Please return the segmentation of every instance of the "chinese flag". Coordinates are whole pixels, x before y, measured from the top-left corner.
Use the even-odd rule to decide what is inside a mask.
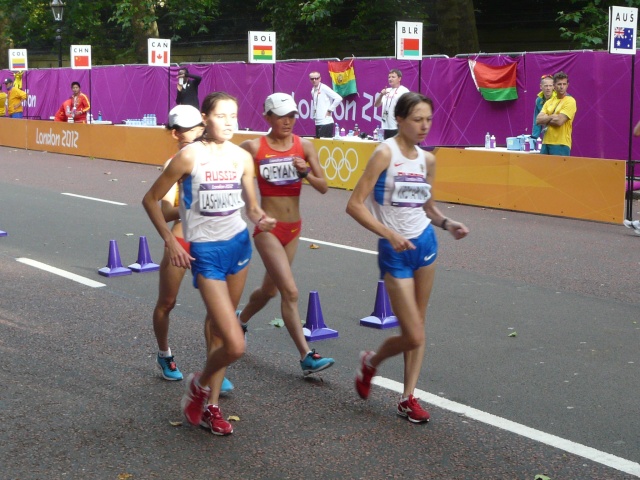
[[[89,56],[87,55],[77,55],[75,56],[74,57],[74,63],[76,67],[89,67]]]

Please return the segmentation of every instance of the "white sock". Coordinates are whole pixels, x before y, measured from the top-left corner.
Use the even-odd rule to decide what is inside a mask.
[[[163,351],[159,350],[158,353],[158,355],[162,358],[170,357],[171,356],[171,352],[170,347],[167,351]]]
[[[365,365],[371,368],[374,368],[370,361],[371,359],[375,354],[375,352],[371,352],[371,355],[366,356],[364,361]]]

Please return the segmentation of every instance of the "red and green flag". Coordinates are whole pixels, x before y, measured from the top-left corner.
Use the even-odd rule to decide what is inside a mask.
[[[353,59],[349,60],[343,61],[328,62],[328,67],[330,75],[332,79],[333,87],[334,91],[343,97],[357,93],[357,89],[354,69],[353,66]]]
[[[416,38],[402,38],[402,44],[404,56],[411,56],[420,57],[420,39]]]
[[[517,64],[513,63],[503,66],[492,66],[473,60],[469,60],[469,67],[475,84],[484,99],[488,101],[499,101],[514,100],[518,98],[516,87],[516,70]]]

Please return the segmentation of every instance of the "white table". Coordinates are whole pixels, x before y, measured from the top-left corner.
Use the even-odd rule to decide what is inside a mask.
[[[534,150],[532,151],[528,151],[510,150],[505,147],[501,147],[491,148],[488,149],[484,147],[466,147],[465,150],[485,151],[490,152],[494,152],[520,154],[539,154],[540,152]]]

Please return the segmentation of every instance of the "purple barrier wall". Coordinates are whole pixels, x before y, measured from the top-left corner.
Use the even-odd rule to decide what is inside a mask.
[[[541,75],[564,70],[570,77],[569,93],[577,99],[578,111],[574,122],[572,155],[598,158],[627,159],[629,150],[631,81],[632,63],[640,70],[639,60],[625,55],[612,55],[605,52],[572,52],[568,53],[528,53],[518,56],[479,56],[478,60],[495,66],[517,62],[517,101],[490,102],[483,100],[473,83],[466,58],[425,58],[421,61],[399,61],[391,58],[359,59],[354,60],[358,94],[347,97],[335,113],[336,122],[349,131],[357,123],[361,130],[370,134],[380,123],[381,108],[373,108],[374,95],[387,84],[387,73],[392,67],[403,71],[403,84],[411,90],[419,90],[434,99],[435,108],[433,128],[426,142],[430,145],[465,146],[482,145],[487,131],[495,135],[499,145],[504,145],[506,137],[530,133],[533,122],[533,111]],[[169,109],[175,105],[177,67],[166,68],[141,65],[94,67],[91,71],[66,69],[28,70],[23,81],[30,96],[24,106],[26,115],[46,119],[53,115],[63,100],[70,96],[70,82],[77,79],[91,99],[94,117],[100,110],[105,119],[120,123],[128,118],[139,118],[146,113],[154,113],[159,123],[164,123]],[[320,71],[324,83],[331,84],[327,61],[311,61],[268,64],[225,63],[188,65],[190,71],[204,77],[199,90],[201,102],[209,91],[225,90],[239,99],[239,128],[263,131],[268,127],[262,118],[263,102],[267,95],[277,90],[292,94],[298,102],[300,115],[294,131],[301,135],[313,135],[316,129],[310,117],[311,85],[307,77],[311,71]],[[633,123],[640,119],[640,74],[635,79]],[[632,140],[634,158],[640,158],[640,138]],[[7,70],[0,70],[1,79],[11,75]]]
[[[236,97],[239,103],[239,112],[238,116],[239,128],[260,131],[266,131],[268,126],[262,117],[264,102],[267,96],[274,92],[273,85],[273,64],[242,64],[215,64],[213,72],[216,79],[215,90],[227,91]],[[208,92],[206,89],[200,92]]]
[[[352,129],[357,123],[361,131],[372,134],[374,129],[380,125],[381,108],[373,108],[375,94],[388,85],[387,76],[390,69],[395,68],[400,69],[403,73],[403,85],[412,90],[418,89],[419,61],[413,61],[404,62],[393,59],[359,60],[355,59],[354,64],[358,94],[347,97],[337,109],[334,116],[338,124],[346,130]],[[321,74],[323,83],[331,86],[331,78],[328,71],[328,65],[326,61],[312,61],[310,62],[280,62],[276,64],[276,74],[275,91],[281,91],[293,95],[299,106],[300,115],[295,130],[300,135],[315,135],[315,123],[310,119],[311,99],[311,90],[312,86],[309,80],[309,73],[317,71]]]
[[[526,54],[528,87],[527,102],[533,112],[534,96],[539,92],[539,79],[542,74],[564,70],[569,76],[569,93],[576,98],[578,108],[573,127],[573,140],[572,155],[597,158],[624,159],[628,158],[632,58],[626,55],[613,55],[606,52],[574,52],[563,54]]]
[[[92,113],[97,118],[98,112],[102,112],[103,119],[118,123],[128,119],[139,119],[145,114],[155,114],[159,123],[166,121],[169,101],[167,93],[169,77],[166,68],[158,67],[149,67],[145,65],[125,65],[110,67],[98,67],[92,70],[92,88],[91,95]]]
[[[470,71],[467,58],[441,59],[423,63],[421,91],[434,100],[435,111],[432,130],[427,139],[428,144],[455,146],[484,145],[485,134],[489,132],[495,136],[498,146],[505,146],[506,137],[525,133],[525,110],[528,110],[523,99],[524,62],[522,57],[516,58],[497,56],[493,57],[482,57],[478,60],[494,66],[517,63],[517,82],[518,100],[502,102],[490,102],[483,99],[475,87]],[[531,116],[533,115],[533,107],[531,107]]]

